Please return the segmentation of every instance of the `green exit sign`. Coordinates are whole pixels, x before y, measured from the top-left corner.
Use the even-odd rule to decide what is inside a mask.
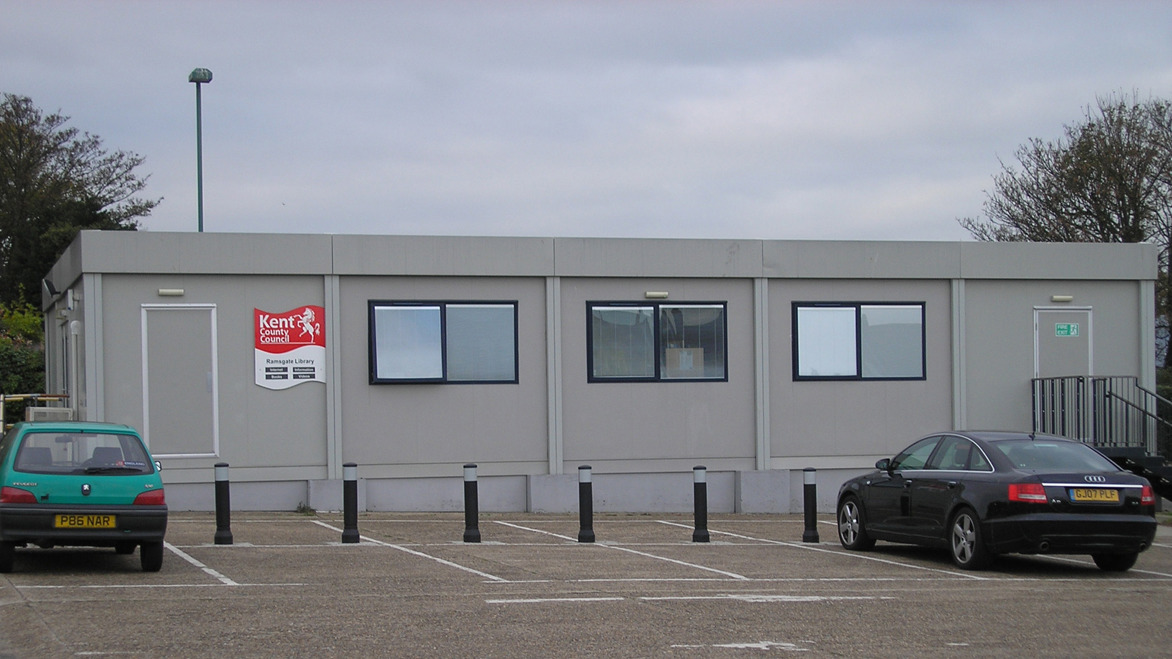
[[[1079,323],[1055,323],[1055,337],[1079,337]]]

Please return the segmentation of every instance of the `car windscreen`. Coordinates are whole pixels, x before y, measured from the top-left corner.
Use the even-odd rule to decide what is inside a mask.
[[[153,473],[154,468],[140,440],[134,435],[114,433],[86,432],[33,432],[25,435],[15,456],[14,469],[19,472],[50,474],[69,474],[78,473],[108,475],[131,475]]]
[[[1119,467],[1114,463],[1089,447],[1075,442],[1062,442],[1023,438],[991,442],[993,446],[1007,457],[1015,468],[1034,471],[1092,472],[1109,471],[1119,471]]]

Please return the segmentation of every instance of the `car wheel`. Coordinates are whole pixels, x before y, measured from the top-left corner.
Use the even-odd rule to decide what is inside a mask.
[[[13,542],[0,542],[0,573],[10,573],[13,568],[16,544]]]
[[[136,546],[136,544],[132,542],[120,542],[115,545],[115,552],[120,555],[128,555],[133,553]]]
[[[874,546],[876,540],[870,536],[866,530],[863,510],[857,498],[853,496],[847,496],[839,504],[838,517],[838,533],[840,541],[843,547],[850,550],[866,550]]]
[[[965,507],[954,516],[950,525],[950,546],[952,562],[959,568],[973,570],[980,569],[988,565],[992,558],[991,553],[986,549],[982,535],[979,521],[974,511]]]
[[[1095,563],[1101,570],[1109,572],[1123,572],[1128,570],[1136,564],[1138,557],[1138,552],[1131,552],[1127,553],[1101,553],[1091,554]]]
[[[157,572],[162,568],[164,546],[162,542],[145,542],[140,545],[141,568],[145,572]]]

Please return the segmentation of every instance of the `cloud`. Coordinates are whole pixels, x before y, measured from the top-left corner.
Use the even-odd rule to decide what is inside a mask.
[[[1122,89],[1164,95],[1172,82],[1171,8],[1160,3],[566,2],[37,2],[0,1],[0,67],[5,91],[27,94],[43,107],[73,116],[73,125],[103,137],[107,145],[147,155],[148,193],[166,200],[144,225],[151,230],[190,230],[195,226],[194,93],[185,75],[198,65],[212,69],[216,79],[204,89],[205,222],[214,231],[804,238],[964,239],[955,218],[978,213],[993,173],[1030,137],[1054,138],[1099,95]]]

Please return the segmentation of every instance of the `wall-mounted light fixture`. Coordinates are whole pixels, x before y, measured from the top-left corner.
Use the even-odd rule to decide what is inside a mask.
[[[645,299],[667,299],[669,296],[669,292],[665,291],[645,291]]]
[[[1073,295],[1056,295],[1051,295],[1051,302],[1056,303],[1070,303],[1073,299]]]
[[[185,290],[181,288],[161,288],[157,290],[159,296],[170,297],[179,297],[185,295]]]

